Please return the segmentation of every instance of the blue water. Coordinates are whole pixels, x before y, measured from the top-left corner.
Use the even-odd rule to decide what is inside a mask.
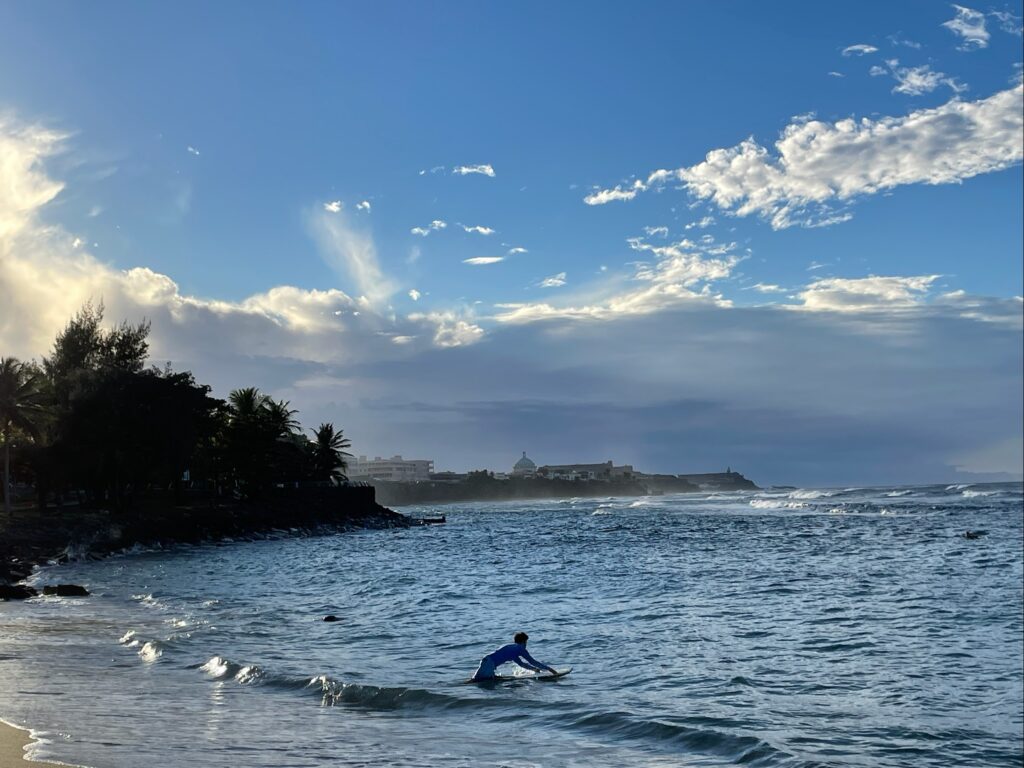
[[[621,499],[448,505],[446,526],[195,547],[136,554],[45,569],[36,581],[85,583],[95,594],[86,600],[48,598],[0,605],[0,717],[35,728],[45,739],[37,756],[102,768],[371,765],[430,766],[1021,766],[1024,699],[1022,487],[1005,485],[744,493]],[[487,687],[461,684],[483,656],[519,630],[529,631],[532,655],[554,666],[574,665],[574,673],[558,682],[520,681]],[[967,528],[988,532],[976,541],[959,536]],[[322,623],[328,612],[342,621]]]

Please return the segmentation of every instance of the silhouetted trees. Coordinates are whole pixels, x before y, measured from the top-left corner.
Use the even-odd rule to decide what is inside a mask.
[[[304,482],[335,482],[344,479],[346,439],[332,424],[322,424],[311,440],[305,436],[288,401],[278,401],[252,387],[233,390],[226,402],[210,396],[210,387],[196,383],[192,373],[147,366],[149,323],[129,324],[103,329],[104,306],[85,305],[57,336],[52,352],[38,365],[0,358],[0,434],[4,455],[4,503],[9,511],[11,450],[21,478],[33,481],[41,506],[50,494],[73,494],[88,503],[122,511],[134,508],[141,493],[160,489],[180,499],[185,485],[213,497],[258,498],[275,486],[289,486]]]

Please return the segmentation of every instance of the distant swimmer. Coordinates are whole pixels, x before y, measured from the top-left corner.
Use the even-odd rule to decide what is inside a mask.
[[[970,539],[971,540],[980,538],[985,535],[987,535],[987,531],[980,530],[976,531],[967,530],[962,536],[966,539]]]
[[[558,671],[551,667],[538,661],[531,656],[526,649],[526,645],[529,638],[525,632],[517,632],[514,636],[514,642],[503,646],[482,659],[478,669],[470,680],[474,681],[488,680],[497,678],[496,668],[507,662],[512,662],[525,669],[536,672],[547,671],[554,675],[559,675]]]

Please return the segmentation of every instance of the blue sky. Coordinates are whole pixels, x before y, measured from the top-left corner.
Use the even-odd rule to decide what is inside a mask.
[[[43,283],[56,293],[0,321],[9,352],[37,357],[75,301],[102,297],[112,313],[153,318],[155,352],[225,390],[251,383],[292,399],[307,419],[328,418],[344,426],[361,453],[421,453],[451,468],[501,467],[525,448],[542,461],[615,457],[667,472],[736,464],[763,482],[895,481],[892,462],[865,447],[890,442],[896,455],[931,446],[905,480],[944,479],[968,472],[1019,474],[1021,233],[1021,3],[963,7],[938,2],[852,3],[443,4],[109,3],[0,4],[0,172],[8,177],[5,293],[23,301]],[[853,386],[815,404],[791,396],[809,382],[818,393],[837,385],[823,366],[776,368],[789,353],[804,361],[834,354],[837,377],[894,383],[892,392]],[[743,387],[719,357],[723,350],[752,368]],[[934,436],[928,409],[948,414],[941,439]],[[678,370],[695,364],[708,372],[696,382]],[[837,447],[837,429],[856,436],[856,446]],[[835,465],[815,461],[826,445]]]

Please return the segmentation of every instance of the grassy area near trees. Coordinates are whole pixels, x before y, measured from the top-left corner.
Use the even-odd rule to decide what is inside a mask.
[[[232,391],[226,401],[213,397],[209,386],[197,383],[192,373],[148,365],[149,323],[125,323],[105,329],[103,307],[86,304],[57,336],[51,353],[39,362],[0,357],[0,448],[3,454],[3,503],[8,517],[12,511],[12,484],[33,486],[38,507],[70,498],[89,506],[122,513],[135,508],[141,494],[164,493],[179,501],[186,491],[213,499],[259,500],[278,485],[331,484],[344,480],[349,443],[334,425],[326,422],[307,436],[287,401],[276,400],[253,386]]]

